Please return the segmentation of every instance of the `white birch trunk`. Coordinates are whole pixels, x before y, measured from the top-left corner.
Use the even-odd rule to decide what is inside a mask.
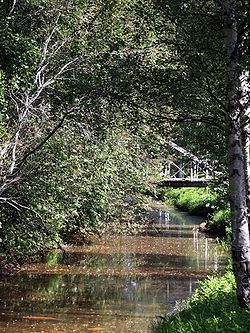
[[[246,194],[248,209],[249,212],[250,210],[250,129],[248,125],[247,128],[244,129],[243,137],[244,139],[243,143],[244,147],[245,163],[245,167],[246,183],[246,190],[247,194]]]
[[[241,76],[240,80],[241,84],[242,99],[241,100],[241,106],[244,110],[243,123],[244,121],[243,136],[243,140],[245,159],[245,166],[246,182],[247,198],[248,210],[250,213],[250,75],[249,71],[244,71],[244,72]]]
[[[225,105],[229,116],[228,145],[228,161],[229,175],[230,201],[232,216],[232,252],[233,266],[237,288],[237,295],[240,306],[243,307],[250,303],[250,245],[249,238],[248,213],[246,195],[245,157],[242,142],[242,133],[240,121],[241,110],[238,92],[240,89],[240,76],[239,67],[237,61],[237,27],[234,9],[235,9],[235,0],[222,0],[224,27],[224,33],[225,45],[227,52],[226,66],[227,76],[227,93]]]
[[[240,305],[243,307],[250,302],[250,246],[249,237],[248,216],[248,212],[246,200],[246,187],[244,159],[243,148],[241,142],[241,135],[239,134],[239,130],[231,128],[228,139],[229,171],[230,199],[232,218],[232,251],[233,267],[236,280],[237,290],[237,295]]]

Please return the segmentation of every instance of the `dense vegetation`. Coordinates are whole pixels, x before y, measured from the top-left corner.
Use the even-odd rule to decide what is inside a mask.
[[[120,7],[115,5],[118,15],[113,17],[113,21],[107,22],[112,4],[100,1],[93,3],[86,1],[75,2],[19,1],[11,11],[11,3],[1,4],[1,42],[0,46],[1,80],[1,157],[0,212],[1,218],[0,241],[1,264],[15,260],[20,260],[40,252],[44,247],[55,246],[63,242],[86,241],[92,234],[99,235],[108,230],[133,232],[143,215],[139,213],[143,210],[142,196],[149,188],[148,182],[149,174],[154,173],[159,163],[151,159],[163,154],[161,149],[165,139],[136,112],[130,112],[122,96],[117,96],[118,89],[126,90],[130,88],[120,67],[130,68],[132,62],[136,66],[137,59],[129,58],[123,54],[124,44],[129,36],[134,39],[138,31],[134,22],[128,37],[119,29],[118,23],[124,22]],[[159,127],[164,135],[165,128],[171,128],[167,123]],[[140,7],[135,6],[130,15],[134,16]],[[128,6],[123,10],[130,12],[132,8]],[[131,44],[131,48],[136,46],[135,39]],[[116,53],[116,48],[121,49],[121,54]],[[109,30],[113,31],[112,38]]]
[[[206,216],[210,213],[214,212],[219,203],[219,198],[217,194],[210,189],[198,188],[183,188],[179,189],[175,189],[167,190],[165,194],[165,199],[166,197],[167,202],[171,202],[178,208],[191,214],[196,215],[202,215]]]
[[[222,236],[227,236],[228,240],[231,235],[230,220],[231,222],[231,215],[229,207],[229,202],[226,189],[221,186],[220,190],[211,188],[192,188],[170,189],[163,192],[163,200],[168,204],[172,204],[181,210],[189,213],[193,215],[201,215],[205,217],[207,221],[207,225],[206,228],[207,232],[213,233]]]
[[[248,309],[243,311],[239,306],[235,294],[235,283],[233,273],[228,272],[222,277],[210,276],[208,279],[202,282],[200,287],[188,301],[183,304],[179,304],[179,313],[173,316],[167,317],[162,317],[158,319],[158,324],[154,326],[153,332],[158,333],[174,333],[178,332],[185,333],[201,333],[205,332],[210,333],[218,332],[225,333],[238,332],[245,333],[249,333],[250,317],[250,310]]]
[[[2,210],[1,251],[7,254],[10,259],[20,259],[27,255],[31,255],[40,251],[43,247],[54,246],[62,242],[87,241],[92,234],[100,235],[106,231],[118,232],[122,231],[132,232],[137,227],[138,222],[142,223],[142,196],[147,188],[146,176],[149,171],[146,154],[138,153],[140,147],[138,138],[128,136],[128,133],[114,132],[102,143],[85,142],[80,138],[73,140],[58,133],[47,147],[45,151],[41,153],[44,157],[36,167],[36,172],[29,174],[24,183],[20,183],[18,187],[9,192],[11,196],[18,197],[26,208],[17,212],[16,207],[8,207],[4,206]],[[50,153],[51,159],[47,161]]]
[[[248,208],[250,188],[249,125],[249,25],[250,1],[214,1],[110,0],[46,1],[30,0],[10,1],[1,2],[0,45],[0,213],[1,217],[0,248],[2,263],[41,251],[45,245],[53,246],[79,237],[85,239],[88,232],[98,233],[116,221],[121,221],[126,226],[139,217],[141,194],[147,192],[145,185],[161,159],[167,156],[166,142],[171,139],[181,144],[188,142],[186,147],[205,159],[217,160],[222,172],[229,181],[230,213],[226,210],[214,212],[214,221],[219,224],[224,215],[231,216],[232,234],[232,249],[238,298],[242,308],[250,302],[250,246],[248,224]],[[183,193],[178,197],[179,205],[195,213],[201,210],[202,202],[206,202],[203,213],[212,212],[216,199],[213,194],[199,193],[195,201],[187,201],[188,196],[195,197],[195,193]]]

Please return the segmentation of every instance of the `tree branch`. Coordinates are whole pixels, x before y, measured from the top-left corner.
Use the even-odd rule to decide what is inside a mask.
[[[17,0],[13,0],[12,6],[10,11],[9,14],[10,16],[12,14],[15,8]]]
[[[127,101],[127,103],[134,107],[135,107],[142,110],[151,116],[151,117],[156,118],[161,121],[166,121],[174,123],[181,123],[194,122],[198,123],[199,122],[204,123],[217,128],[224,132],[225,130],[226,129],[222,126],[216,121],[215,120],[203,117],[194,117],[187,115],[183,116],[177,113],[175,118],[170,117],[159,114],[152,113],[152,112],[137,104],[135,102]]]
[[[19,167],[25,163],[28,158],[32,155],[33,155],[45,145],[49,140],[63,125],[67,117],[74,112],[75,112],[80,105],[80,103],[83,99],[83,98],[79,100],[78,105],[79,106],[73,106],[71,109],[64,113],[64,114],[53,129],[50,132],[47,136],[43,138],[41,142],[36,145],[36,146],[26,153],[18,164]]]
[[[249,28],[250,10],[250,2],[246,11],[243,21],[242,21],[240,29],[237,35],[237,41],[236,41],[234,49],[231,55],[231,60],[237,57],[237,56],[239,52],[240,46],[247,31],[248,32],[249,32]]]

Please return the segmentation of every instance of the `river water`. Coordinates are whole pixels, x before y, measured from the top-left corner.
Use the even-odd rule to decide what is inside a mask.
[[[201,218],[195,217],[156,205],[150,215],[156,221],[149,230],[138,236],[111,236],[104,238],[93,245],[67,247],[65,252],[58,251],[50,253],[46,258],[45,263],[26,265],[17,276],[2,278],[0,282],[0,332],[13,333],[89,333],[93,332],[104,333],[140,333],[150,332],[150,326],[157,315],[172,312],[176,304],[189,297],[197,287],[197,280],[205,277],[210,270],[222,270],[225,259],[215,240],[209,239],[191,230],[201,222]]]

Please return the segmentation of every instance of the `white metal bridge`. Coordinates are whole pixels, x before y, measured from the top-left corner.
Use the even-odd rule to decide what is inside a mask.
[[[212,183],[218,183],[218,176],[219,172],[216,171],[217,167],[217,161],[212,161],[208,159],[200,159],[193,154],[187,151],[183,148],[172,142],[169,142],[168,145],[173,149],[179,153],[180,157],[173,157],[169,158],[164,161],[163,168],[161,173],[162,179],[157,183],[162,186],[173,187],[205,187]]]

